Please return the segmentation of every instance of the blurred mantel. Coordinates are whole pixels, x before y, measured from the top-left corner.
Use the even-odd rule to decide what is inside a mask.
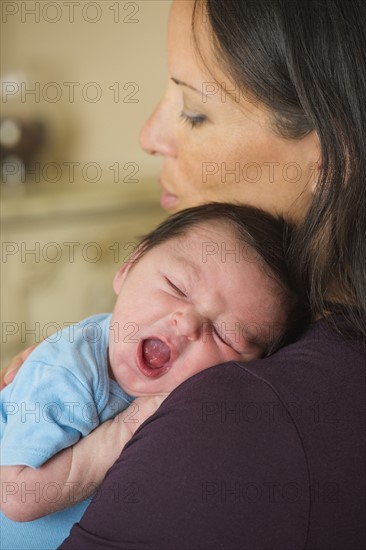
[[[159,192],[157,184],[151,181],[135,183],[68,183],[23,185],[13,189],[2,189],[1,204],[1,314],[2,339],[1,366],[4,367],[12,356],[32,343],[51,336],[55,331],[92,314],[112,310],[115,299],[112,284],[114,274],[133,251],[140,237],[149,231],[167,216],[159,206]]]

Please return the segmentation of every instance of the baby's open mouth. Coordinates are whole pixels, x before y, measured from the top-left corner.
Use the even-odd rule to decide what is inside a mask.
[[[144,375],[153,378],[161,377],[170,367],[171,351],[168,345],[158,338],[150,338],[140,341],[138,359],[139,357],[138,365],[141,371]]]
[[[151,338],[143,341],[142,350],[143,357],[146,364],[149,368],[156,369],[163,367],[170,359],[170,349],[163,341],[156,338]]]

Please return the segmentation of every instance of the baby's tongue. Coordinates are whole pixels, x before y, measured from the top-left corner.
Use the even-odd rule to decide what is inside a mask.
[[[153,369],[157,369],[162,367],[169,361],[170,357],[170,349],[164,342],[159,339],[155,339],[146,339],[143,343],[143,354],[144,360],[148,367]]]

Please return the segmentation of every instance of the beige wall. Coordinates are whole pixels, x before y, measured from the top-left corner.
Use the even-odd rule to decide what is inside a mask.
[[[139,130],[166,86],[165,36],[170,0],[117,1],[113,0],[42,1],[1,1],[1,78],[2,82],[1,117],[12,116],[25,121],[35,119],[45,122],[50,139],[39,160],[40,183],[1,182],[1,243],[3,254],[1,262],[1,363],[4,367],[16,352],[47,336],[43,329],[51,325],[63,328],[65,322],[76,321],[94,313],[112,310],[115,299],[111,284],[114,274],[138,236],[147,232],[166,216],[159,206],[156,178],[161,160],[142,153],[138,144]],[[42,175],[43,168],[52,163],[59,167],[62,176],[56,185]],[[102,173],[99,181],[91,184],[81,170],[89,163],[94,163]],[[89,245],[101,252],[96,262],[88,260],[82,250]],[[69,241],[77,243],[75,258],[71,258],[65,244]],[[47,257],[45,249],[61,252],[56,261]],[[70,163],[74,163],[74,183],[70,185]],[[133,168],[133,182],[124,182]],[[117,164],[120,169],[117,186],[115,180]],[[98,101],[93,101],[96,90],[101,96]],[[115,258],[116,244],[121,253]],[[36,89],[36,95],[25,93]],[[74,86],[74,98],[69,94]],[[92,169],[86,176],[93,177]],[[52,170],[47,175],[54,177]]]
[[[103,168],[103,180],[113,176],[113,171],[107,167],[119,162],[122,170],[125,163],[134,161],[140,167],[139,178],[155,176],[160,162],[140,152],[137,135],[141,126],[163,91],[167,79],[165,56],[165,33],[170,0],[142,0],[138,1],[106,0],[92,1],[80,0],[72,2],[43,0],[39,1],[2,1],[2,51],[1,74],[3,90],[1,105],[3,115],[12,114],[28,118],[37,116],[47,123],[52,141],[49,145],[44,162],[54,160],[58,162],[97,162]],[[24,93],[12,94],[14,86],[18,79],[28,89],[39,87],[36,96]],[[70,98],[71,84],[65,86],[64,82],[77,83],[74,89],[74,102]],[[100,99],[93,103],[96,92],[102,93]],[[61,100],[52,102],[58,92]],[[70,169],[61,165],[67,175]]]

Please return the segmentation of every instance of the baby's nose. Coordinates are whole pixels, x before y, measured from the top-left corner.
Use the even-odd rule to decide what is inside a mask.
[[[172,321],[175,326],[177,331],[181,336],[185,336],[189,341],[194,341],[200,338],[202,333],[202,329],[204,322],[203,317],[197,312],[193,310],[187,309],[188,310],[175,312],[172,317]]]

